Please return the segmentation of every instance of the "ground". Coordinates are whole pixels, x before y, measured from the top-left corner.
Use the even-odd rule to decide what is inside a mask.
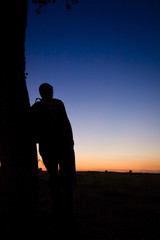
[[[160,175],[158,174],[110,173],[106,172],[107,173],[94,172],[77,172],[77,185],[75,189],[74,202],[74,229],[75,239],[99,240],[103,239],[114,240],[128,239],[132,240],[160,240],[160,234]],[[48,191],[46,183],[47,178],[46,173],[42,172],[40,177],[41,189],[40,211],[46,218],[50,215],[51,205],[50,199],[48,197]]]
[[[123,240],[127,239],[132,240],[160,240],[160,174],[146,174],[98,172],[77,172],[77,185],[75,188],[73,209],[74,207],[74,212],[73,225],[70,225],[71,229],[70,229],[73,234],[72,239],[77,240]],[[19,213],[14,209],[10,210],[11,200],[9,201],[7,196],[1,193],[1,197],[6,199],[1,206],[1,232],[0,230],[1,239],[10,239],[16,236],[16,239],[22,239],[33,234],[35,239],[56,239],[62,239],[62,236],[69,240],[69,230],[68,233],[64,227],[57,228],[52,209],[52,204],[50,191],[48,185],[48,176],[47,172],[40,172],[40,176],[38,192],[38,202],[35,212],[27,210],[27,200],[25,206],[21,206]],[[7,211],[4,215],[4,210],[7,205]]]

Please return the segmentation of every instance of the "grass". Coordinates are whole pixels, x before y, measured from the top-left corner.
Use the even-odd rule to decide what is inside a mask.
[[[75,211],[74,225],[76,230],[75,235],[75,239],[80,240],[80,239],[97,240],[105,239],[112,240],[130,239],[137,240],[160,240],[160,234],[160,175],[156,174],[144,174],[110,173],[88,172],[77,172],[77,185],[75,189],[74,204],[74,213]],[[41,175],[41,182],[45,183],[45,177]],[[46,194],[46,199],[43,198],[43,203],[49,201]],[[50,210],[46,206],[46,211]]]
[[[73,240],[126,240],[160,240],[160,174],[140,174],[116,173],[86,172],[77,172],[77,185],[75,189],[74,200],[74,235]],[[70,239],[65,232],[57,229],[53,220],[51,196],[48,185],[48,176],[47,172],[40,172],[39,189],[38,194],[38,207],[35,215],[32,210],[28,211],[27,208],[27,202],[19,208],[20,199],[16,204],[12,205],[23,211],[18,211],[12,207],[12,211],[8,210],[13,198],[9,198],[3,195],[1,196],[0,214],[1,212],[1,226],[0,235],[1,239],[10,239],[14,237],[17,239],[23,239],[24,236],[29,238],[31,234],[34,239],[44,239],[51,240],[61,239],[62,232],[66,235],[66,239]],[[19,232],[21,228],[23,233]],[[3,202],[2,197],[5,197]]]

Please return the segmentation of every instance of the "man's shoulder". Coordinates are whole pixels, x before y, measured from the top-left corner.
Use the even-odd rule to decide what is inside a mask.
[[[35,102],[31,107],[32,108],[36,108],[40,106],[41,105],[41,101],[37,101],[39,102]]]
[[[43,102],[41,101],[37,101],[39,102],[35,102],[31,107],[32,111],[39,112],[44,110],[45,106]]]
[[[46,103],[42,101],[37,101],[39,102],[35,102],[31,107],[33,109],[38,109],[45,108],[46,107]],[[53,104],[58,107],[63,107],[64,106],[64,102],[63,104],[62,100],[55,98],[52,99],[52,104]]]
[[[64,105],[62,100],[55,98],[53,98],[53,102],[58,105]]]

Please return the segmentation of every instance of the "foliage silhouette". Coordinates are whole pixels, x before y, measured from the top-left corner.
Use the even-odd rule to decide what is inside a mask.
[[[55,3],[57,1],[55,0],[33,0],[31,1],[35,4],[38,4],[38,8],[36,9],[36,13],[39,14],[40,14],[41,10],[42,7],[48,5],[46,4],[53,2],[51,3]],[[66,4],[65,5],[67,10],[69,10],[73,7],[71,6],[74,5],[78,3],[80,1],[78,0],[65,0]]]

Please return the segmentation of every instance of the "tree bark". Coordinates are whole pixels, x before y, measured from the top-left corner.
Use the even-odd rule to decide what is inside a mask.
[[[6,0],[1,2],[1,14],[1,27],[1,46],[0,57],[1,55],[0,71],[0,143],[1,179],[1,190],[3,187],[5,191],[14,192],[30,191],[35,185],[37,177],[37,171],[38,169],[37,164],[36,147],[32,140],[30,128],[30,120],[29,116],[30,108],[29,99],[25,79],[25,36],[27,21],[27,10],[28,0],[8,1]]]

